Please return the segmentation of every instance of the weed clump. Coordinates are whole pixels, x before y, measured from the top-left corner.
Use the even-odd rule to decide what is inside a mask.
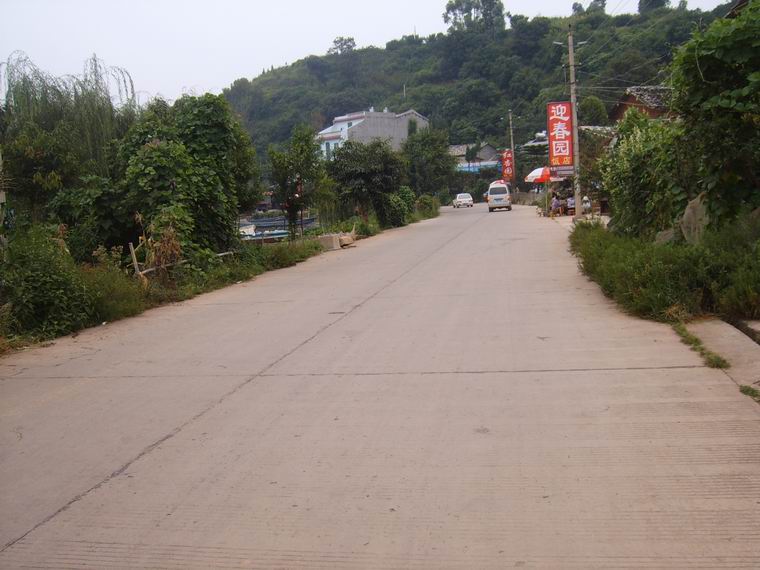
[[[715,313],[734,318],[760,319],[760,218],[747,215],[721,230],[708,230],[700,246],[681,243],[659,244],[642,239],[616,235],[597,223],[584,223],[577,225],[570,237],[571,251],[578,256],[581,269],[602,287],[603,291],[631,313],[647,318],[669,322],[679,322],[701,314]]]

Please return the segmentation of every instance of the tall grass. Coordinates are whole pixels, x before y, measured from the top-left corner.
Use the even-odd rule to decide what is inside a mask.
[[[718,313],[729,317],[755,319],[760,318],[760,216],[745,215],[721,229],[706,232],[703,243],[697,246],[682,243],[658,244],[640,239],[615,235],[598,224],[579,224],[570,236],[571,249],[578,256],[581,269],[601,286],[602,290],[630,312],[647,318],[675,322],[706,313]]]
[[[11,241],[4,258],[0,258],[0,352],[7,349],[14,340],[54,338],[105,321],[112,321],[138,314],[152,306],[190,298],[198,294],[248,279],[263,272],[292,266],[322,251],[319,241],[303,240],[290,243],[255,245],[243,243],[234,255],[221,259],[211,255],[180,266],[143,286],[120,266],[119,251],[107,253],[101,249],[96,255],[97,263],[76,265],[60,239],[52,238],[43,227],[37,226],[24,235],[18,235]]]

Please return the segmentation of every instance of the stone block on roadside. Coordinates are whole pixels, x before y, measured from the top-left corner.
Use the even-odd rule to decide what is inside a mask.
[[[680,227],[685,240],[689,243],[694,245],[699,243],[706,228],[709,223],[709,217],[704,193],[700,193],[699,195],[688,203],[680,223]]]
[[[656,244],[663,244],[670,243],[674,242],[676,238],[676,234],[675,230],[671,228],[671,229],[661,231],[656,234],[655,241]]]
[[[341,248],[341,243],[339,234],[323,234],[325,235],[318,236],[318,240],[324,250],[329,251],[335,250]]]

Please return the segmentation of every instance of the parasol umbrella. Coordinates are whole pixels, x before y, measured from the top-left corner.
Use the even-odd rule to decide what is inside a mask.
[[[526,182],[535,183],[558,182],[565,179],[561,177],[552,177],[549,167],[539,167],[528,174],[525,179]]]

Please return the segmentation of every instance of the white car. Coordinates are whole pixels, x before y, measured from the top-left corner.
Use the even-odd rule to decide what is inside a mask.
[[[465,207],[473,207],[473,200],[472,196],[468,193],[461,193],[457,195],[452,204],[454,208]]]
[[[490,184],[486,199],[488,204],[489,213],[497,209],[504,208],[511,212],[512,208],[510,190],[508,184],[501,180],[492,183]]]

